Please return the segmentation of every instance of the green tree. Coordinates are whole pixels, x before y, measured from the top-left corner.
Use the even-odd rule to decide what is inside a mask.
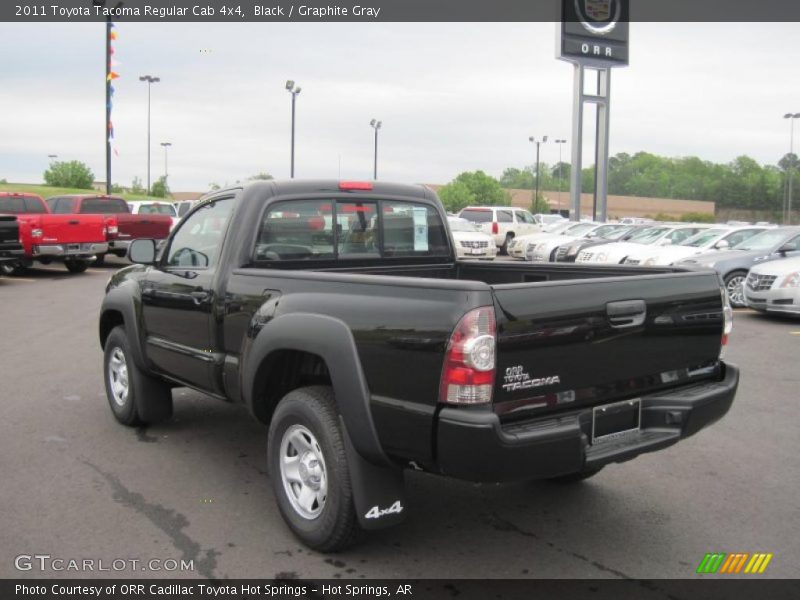
[[[138,176],[135,176],[132,181],[131,186],[131,193],[136,194],[143,195],[141,194],[146,194],[147,190],[144,187],[141,180]]]
[[[508,189],[532,189],[534,184],[534,178],[531,167],[517,168],[511,167],[505,169],[499,181],[502,187]]]
[[[550,206],[546,199],[540,193],[536,199],[531,205],[529,209],[531,213],[536,214],[550,214]]]
[[[94,181],[94,175],[87,165],[79,161],[57,161],[51,163],[49,167],[44,173],[44,180],[47,185],[57,187],[67,187],[81,189],[91,189]]]
[[[476,197],[465,183],[457,181],[453,181],[439,189],[438,195],[444,206],[447,211],[455,214],[465,207],[471,205],[478,204]]]
[[[249,181],[262,180],[273,180],[274,178],[272,175],[266,172],[260,172],[248,178]]]
[[[161,176],[157,181],[152,184],[151,191],[151,196],[162,198],[166,198],[170,193],[166,178],[166,176]]]
[[[485,172],[479,170],[472,172],[464,172],[457,176],[454,182],[459,182],[464,184],[474,196],[477,203],[483,205],[500,205],[508,202],[509,198],[507,192],[503,189],[498,180],[486,174]]]

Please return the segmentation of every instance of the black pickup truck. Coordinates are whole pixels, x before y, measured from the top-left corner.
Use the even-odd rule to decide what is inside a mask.
[[[15,215],[10,215],[0,214],[0,275],[13,273],[17,268],[24,256],[24,250],[20,240],[19,224]]]
[[[349,545],[359,531],[398,523],[406,513],[403,470],[411,468],[468,480],[493,482],[542,479],[579,480],[597,473],[603,466],[667,447],[716,421],[730,409],[738,384],[738,369],[720,359],[731,325],[731,312],[715,271],[666,268],[473,262],[456,260],[443,208],[434,193],[426,187],[373,182],[268,181],[210,194],[191,209],[157,253],[154,240],[134,240],[127,255],[136,264],[118,271],[109,281],[99,320],[106,392],[115,418],[129,426],[166,420],[172,413],[171,387],[187,386],[230,402],[242,403],[269,428],[267,461],[272,485],[283,518],[299,538],[312,548],[331,552]]]

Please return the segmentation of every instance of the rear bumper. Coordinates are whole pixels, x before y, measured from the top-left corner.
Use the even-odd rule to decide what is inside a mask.
[[[15,263],[24,258],[24,250],[21,244],[8,243],[6,244],[0,244],[0,263]]]
[[[87,257],[107,252],[108,250],[108,244],[104,242],[103,243],[43,244],[33,246],[33,258],[43,257],[62,258],[74,258]]]
[[[730,408],[738,386],[739,370],[735,366],[723,364],[723,378],[719,381],[704,382],[642,396],[641,430],[636,433],[591,445],[592,408],[568,414],[502,425],[494,413],[445,408],[439,414],[437,437],[437,464],[443,474],[466,480],[492,482],[541,479],[578,472],[609,463],[629,460],[643,453],[655,451],[671,445],[720,419]]]

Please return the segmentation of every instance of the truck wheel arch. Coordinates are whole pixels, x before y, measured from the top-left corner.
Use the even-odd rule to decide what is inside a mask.
[[[151,372],[144,357],[140,323],[136,306],[141,304],[135,299],[131,300],[130,291],[122,286],[109,291],[103,301],[101,308],[101,313],[99,321],[99,336],[101,348],[105,348],[107,338],[115,326],[121,325],[125,327],[131,347],[131,351],[135,364],[147,373]]]
[[[274,367],[280,364],[279,359],[287,353],[300,353],[317,357],[324,365],[336,398],[339,413],[345,424],[353,445],[358,453],[370,462],[381,465],[391,465],[381,447],[371,414],[369,389],[358,356],[356,344],[349,327],[341,320],[324,315],[303,313],[292,313],[276,317],[263,326],[254,338],[243,362],[242,373],[242,396],[249,409],[258,417],[270,413],[270,406],[257,406],[266,388],[267,381],[275,375]],[[302,380],[301,387],[308,384],[308,380]]]

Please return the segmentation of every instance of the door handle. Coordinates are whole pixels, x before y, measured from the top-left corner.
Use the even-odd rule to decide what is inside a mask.
[[[630,328],[639,326],[644,323],[646,316],[646,304],[644,300],[630,300],[607,303],[606,308],[608,320],[611,326],[618,329]]]
[[[200,304],[207,301],[210,296],[209,292],[202,290],[194,290],[190,294],[196,304]]]

